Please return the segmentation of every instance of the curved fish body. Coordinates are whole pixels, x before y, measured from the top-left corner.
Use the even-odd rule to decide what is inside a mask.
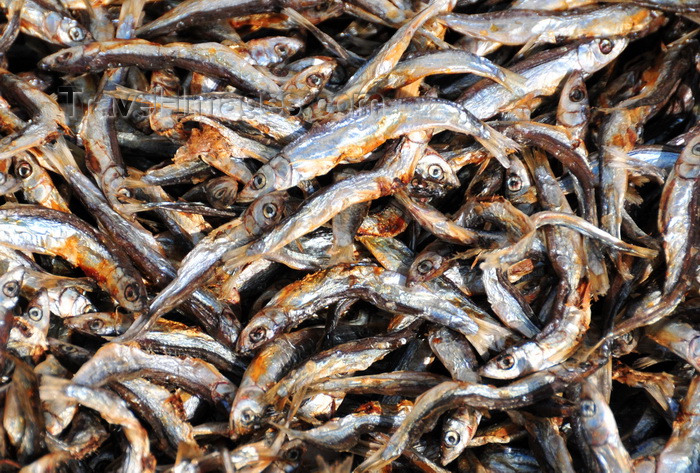
[[[384,358],[390,353],[407,344],[412,332],[410,328],[397,332],[391,333],[387,335],[364,338],[339,345],[315,355],[290,372],[266,393],[267,400],[273,404],[284,400],[310,384],[324,379],[342,376],[365,370],[378,361]]]
[[[624,161],[627,153],[633,149],[640,137],[645,123],[660,111],[668,101],[680,83],[680,78],[691,65],[691,57],[699,48],[696,40],[686,40],[672,44],[664,54],[659,56],[652,67],[646,71],[640,93],[617,104],[614,109],[606,118],[599,133],[601,170],[600,175],[601,201],[601,225],[603,229],[618,239],[621,234],[622,213],[627,190],[628,176]]]
[[[586,300],[581,305],[568,302],[563,310],[563,314],[557,318],[557,322],[549,324],[531,340],[508,349],[490,361],[479,370],[480,374],[488,378],[501,379],[511,379],[556,365],[566,359],[576,349],[590,322],[590,301]]]
[[[356,297],[368,300],[379,307],[392,312],[407,313],[417,315],[447,326],[462,333],[470,335],[478,331],[478,327],[466,312],[442,298],[435,292],[423,286],[405,287],[405,276],[373,265],[339,265],[330,269],[313,274],[296,283],[291,284],[278,293],[263,310],[254,316],[242,332],[237,345],[239,352],[250,352],[287,330],[310,318],[319,308],[350,297]]]
[[[651,324],[672,313],[683,299],[690,288],[699,283],[697,268],[698,256],[697,249],[700,233],[698,222],[700,222],[700,207],[698,187],[700,183],[700,135],[696,135],[688,141],[672,170],[663,191],[660,204],[658,224],[663,239],[666,262],[666,278],[661,296],[651,294],[644,298],[630,317],[618,324],[613,330],[614,336],[619,336],[639,327]]]
[[[420,132],[403,138],[397,148],[389,153],[376,169],[359,173],[355,176],[338,182],[319,192],[306,201],[295,214],[286,218],[273,230],[256,241],[248,251],[249,255],[269,254],[282,248],[296,239],[316,229],[352,205],[359,204],[390,194],[409,181],[426,148],[429,133]]]
[[[231,429],[239,435],[244,435],[250,432],[262,419],[267,404],[264,400],[265,393],[275,384],[294,366],[314,352],[323,335],[323,328],[307,328],[291,333],[282,335],[261,349],[253,359],[246,370],[240,383],[231,409],[230,420]]]
[[[359,442],[362,434],[385,430],[391,430],[399,426],[405,417],[408,407],[404,409],[381,406],[377,403],[372,403],[361,407],[360,411],[340,418],[334,419],[319,426],[305,431],[295,430],[288,430],[286,434],[293,438],[297,438],[332,450],[343,451],[349,450]]]
[[[482,80],[466,90],[457,101],[467,108],[478,118],[483,120],[488,119],[499,113],[508,111],[523,105],[527,106],[534,98],[551,95],[558,91],[561,84],[574,70],[580,70],[585,79],[615,60],[628,45],[629,39],[625,38],[605,39],[590,40],[535,54],[531,57],[512,66],[510,70],[526,79],[525,83],[516,91],[511,91],[502,86],[487,79]]]
[[[235,220],[214,230],[197,244],[182,262],[177,275],[156,297],[150,304],[150,309],[153,319],[173,308],[187,298],[211,276],[225,254],[246,244],[265,231],[274,227],[281,219],[284,214],[284,197],[281,193],[267,194],[249,206],[240,220]]]
[[[33,36],[53,44],[66,47],[77,46],[91,41],[92,37],[87,29],[83,26],[66,11],[61,11],[49,8],[49,2],[37,2],[30,0],[25,0],[21,8],[21,17],[20,28],[23,33]],[[11,2],[7,1],[2,3],[11,5]]]
[[[269,106],[249,98],[223,92],[213,92],[200,95],[191,95],[172,97],[163,96],[156,94],[146,94],[139,91],[121,87],[107,93],[116,98],[147,104],[156,108],[162,108],[172,110],[189,115],[194,114],[220,120],[245,123],[262,132],[284,143],[288,142],[306,133],[306,128],[302,120],[298,118],[280,114],[277,107]]]
[[[256,173],[240,194],[239,201],[246,202],[272,191],[288,189],[297,185],[302,181],[325,174],[338,164],[361,162],[367,154],[389,139],[428,129],[445,129],[474,136],[488,151],[501,160],[505,160],[507,150],[514,150],[519,147],[512,141],[478,120],[465,108],[446,100],[430,98],[395,99],[382,104],[366,106],[341,118],[313,129],[285,147],[280,153]]]
[[[632,461],[620,438],[615,419],[605,398],[591,383],[584,381],[581,387],[577,416],[581,424],[584,438],[592,451],[602,472],[632,472]]]
[[[388,464],[395,459],[424,432],[432,427],[442,413],[448,410],[464,406],[492,409],[513,409],[544,398],[561,389],[568,383],[591,371],[592,366],[579,367],[564,364],[544,370],[502,387],[467,382],[449,381],[441,384],[427,391],[417,399],[412,409],[402,424],[391,437],[377,452],[366,459],[355,471],[365,472]]]
[[[670,173],[663,191],[659,211],[658,228],[663,236],[663,243],[667,267],[667,275],[664,285],[664,291],[669,292],[681,279],[683,272],[683,260],[689,257],[693,246],[697,245],[700,223],[698,219],[700,215],[700,199],[698,195],[700,191],[700,134],[689,140]]]
[[[62,257],[94,279],[124,308],[133,312],[143,312],[146,302],[146,290],[140,276],[129,260],[115,244],[73,215],[37,206],[23,205],[14,207],[0,209],[0,243],[19,250]]]
[[[143,238],[142,233],[135,228],[133,223],[112,209],[104,197],[89,179],[76,171],[72,172],[69,166],[66,176],[83,203],[92,213],[115,241],[119,241],[124,251],[131,255],[136,265],[156,287],[163,287],[178,274],[172,263],[163,256],[161,246],[151,243],[150,238]],[[185,309],[205,327],[210,334],[223,343],[230,344],[237,339],[240,329],[240,325],[226,305],[220,301],[210,292],[203,289],[193,291],[191,298],[186,301]],[[138,319],[122,337],[129,338],[147,330],[150,325],[156,322],[157,318],[144,316]],[[86,311],[80,311],[71,315],[78,315]]]
[[[123,431],[128,443],[128,448],[121,467],[125,472],[138,472],[151,473],[155,471],[156,461],[151,451],[147,432],[129,409],[126,403],[117,395],[108,390],[78,385],[59,378],[48,377],[47,381],[42,381],[39,391],[42,401],[53,400],[64,400],[74,404],[78,404],[97,411],[101,417],[111,424],[118,425]]]
[[[375,89],[392,89],[399,88],[431,75],[442,74],[473,74],[490,79],[509,89],[516,89],[522,84],[524,80],[504,67],[499,66],[487,59],[467,51],[459,50],[445,50],[428,53],[410,58],[398,63],[393,70],[375,85]]]
[[[50,141],[59,136],[59,128],[68,131],[69,129],[64,112],[55,99],[46,94],[18,76],[0,67],[0,88],[5,98],[19,103],[28,111],[32,118],[23,128],[5,137],[0,140],[0,161],[8,159],[21,152]]]
[[[632,5],[609,5],[594,9],[570,10],[561,12],[517,10],[510,9],[498,12],[467,15],[454,13],[439,17],[448,27],[460,33],[477,39],[497,42],[506,45],[525,45],[532,46],[543,43],[556,43],[571,39],[579,40],[594,37],[622,37],[645,33],[659,26],[664,20],[660,12]]]
[[[700,370],[700,332],[691,324],[683,320],[667,319],[663,319],[658,322],[650,326],[645,329],[645,335],[652,340],[662,346],[668,349],[689,363],[695,368]]]
[[[229,409],[237,388],[212,365],[196,358],[156,355],[143,351],[133,341],[125,344],[110,343],[99,349],[89,361],[81,366],[72,379],[72,383],[84,386],[99,387],[112,380],[130,376],[144,376],[164,382],[170,380],[193,394],[204,397],[224,409]]]
[[[253,93],[259,93],[266,97],[278,95],[281,90],[272,78],[247,62],[244,56],[232,49],[217,43],[190,44],[186,43],[171,43],[163,45],[138,39],[95,42],[62,50],[44,58],[40,63],[40,68],[74,74],[89,72],[99,72],[110,68],[130,66],[136,66],[146,69],[163,69],[171,67],[178,67],[226,80],[236,86]]]
[[[136,36],[154,37],[193,26],[202,21],[262,13],[279,10],[285,7],[300,8],[310,8],[322,3],[321,0],[217,0],[213,1],[205,0],[187,0],[160,17],[136,30]]]
[[[685,398],[682,403],[677,417],[673,424],[673,430],[671,436],[658,457],[656,472],[661,473],[668,473],[672,472],[685,473],[696,472],[700,467],[700,450],[699,446],[700,436],[700,418],[698,408],[700,404],[700,380],[697,376],[692,379]]]

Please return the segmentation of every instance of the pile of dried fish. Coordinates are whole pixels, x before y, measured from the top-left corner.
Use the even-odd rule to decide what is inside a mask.
[[[0,472],[337,472],[402,471],[699,472],[700,466],[700,104],[699,1],[691,0],[185,0],[1,0],[6,19],[0,43]]]

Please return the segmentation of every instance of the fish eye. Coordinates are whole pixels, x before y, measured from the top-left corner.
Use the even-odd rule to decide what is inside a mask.
[[[241,416],[241,420],[244,425],[249,425],[253,424],[256,420],[256,416],[252,409],[247,408],[242,411]]]
[[[513,192],[517,192],[521,190],[522,188],[522,179],[518,176],[516,174],[512,174],[508,177],[507,182],[507,186],[509,191]]]
[[[56,55],[55,61],[58,63],[63,63],[68,61],[73,57],[73,53],[71,51],[67,51],[63,53],[57,56]]]
[[[265,339],[266,332],[265,328],[259,327],[254,330],[250,333],[249,338],[252,343],[258,343]]]
[[[444,436],[443,441],[446,446],[453,447],[457,445],[460,441],[461,437],[459,433],[451,430],[446,432]]]
[[[130,313],[129,310],[120,305],[117,305],[115,308],[115,312],[122,315],[127,315]],[[97,311],[96,309],[95,312]]]
[[[100,330],[103,326],[104,325],[102,320],[98,319],[92,319],[88,324],[88,328],[92,331],[96,331]]]
[[[585,400],[580,403],[580,412],[581,416],[586,417],[591,417],[595,415],[596,411],[596,406],[594,402],[590,400]]]
[[[127,301],[132,302],[136,301],[138,299],[139,295],[139,289],[136,283],[129,283],[131,284],[127,285],[124,291],[124,296]]]
[[[117,196],[121,198],[130,198],[132,197],[132,193],[129,189],[125,187],[122,187],[117,190]]]
[[[140,108],[137,108],[133,110],[131,115],[132,119],[138,122],[144,120],[147,116],[147,111],[144,110]]]
[[[24,161],[18,165],[17,169],[17,173],[20,178],[25,179],[29,177],[32,173],[32,166],[28,162]]]
[[[433,262],[428,259],[424,259],[426,260],[423,260],[417,265],[416,269],[419,273],[424,275],[426,274],[433,269]]]
[[[263,206],[262,211],[263,216],[267,219],[271,219],[275,217],[277,214],[278,210],[276,205],[271,203],[268,203]]]
[[[602,53],[606,55],[612,52],[613,48],[613,42],[608,39],[602,39],[599,44],[599,48],[601,52]]]
[[[432,164],[428,169],[428,173],[431,178],[438,180],[442,180],[444,174],[442,169],[439,165],[435,164]]]
[[[578,102],[582,101],[585,97],[585,93],[582,89],[577,87],[577,88],[572,89],[569,95],[570,100],[574,102]]]
[[[288,450],[285,454],[285,456],[288,461],[295,462],[301,458],[301,448],[297,447]]]
[[[214,198],[219,200],[224,198],[226,194],[226,189],[222,187],[218,189],[213,193]]]
[[[694,145],[692,149],[693,154],[698,155],[700,155],[700,143],[698,143]]]
[[[253,177],[252,179],[251,186],[255,191],[260,190],[264,187],[266,183],[266,179],[264,175],[261,173],[256,173]]]
[[[19,292],[20,286],[18,282],[16,281],[9,281],[3,285],[3,294],[7,297],[16,297]]]
[[[74,347],[70,345],[61,345],[60,348],[64,353],[72,353],[77,350]]]
[[[322,79],[320,75],[316,74],[310,74],[306,79],[306,83],[311,87],[317,87],[322,83]]]
[[[43,316],[43,311],[37,307],[33,307],[29,309],[27,314],[30,319],[34,321],[40,321]]]
[[[496,358],[496,365],[499,369],[508,370],[512,368],[515,364],[515,358],[510,354],[505,354]]]
[[[273,46],[276,53],[283,57],[285,57],[289,54],[289,50],[285,44],[279,43]]]
[[[83,30],[83,29],[78,26],[74,26],[69,29],[68,34],[72,41],[76,41],[77,42],[81,41],[85,39],[85,34]]]

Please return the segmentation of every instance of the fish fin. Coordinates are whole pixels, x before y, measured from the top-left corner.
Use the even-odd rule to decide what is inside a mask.
[[[73,155],[67,145],[63,137],[59,137],[53,147],[48,145],[41,148],[43,156],[58,173],[65,176],[67,172],[80,172],[78,165]]]
[[[537,36],[530,39],[522,46],[520,50],[517,51],[513,59],[515,61],[522,59],[529,52],[538,45],[542,43],[541,37]]]
[[[474,138],[492,155],[499,161],[504,168],[508,169],[510,166],[510,161],[508,158],[508,151],[517,151],[521,148],[519,144],[484,123],[489,133],[489,137],[487,138],[480,137],[475,135]]]
[[[142,103],[151,104],[148,100],[143,99],[139,100],[139,98],[143,93],[143,92],[117,84],[116,84],[114,89],[110,90],[103,91],[108,95],[114,98]]]
[[[252,242],[227,252],[222,258],[223,264],[223,270],[228,273],[232,273],[236,269],[246,264],[254,261],[261,257],[261,255],[254,254],[249,256],[246,251],[251,247],[254,242]]]
[[[666,45],[667,49],[677,45],[682,44],[694,38],[700,32],[700,28],[696,28],[696,29],[682,36],[676,40]]]
[[[120,12],[116,34],[116,38],[125,39],[130,39],[134,37],[134,31],[142,22],[144,16],[143,11],[146,1],[147,0],[126,0],[122,5]]]
[[[639,370],[643,370],[662,362],[663,360],[649,356],[645,356],[636,360],[632,363],[632,367]]]
[[[500,72],[504,75],[504,79],[497,82],[500,84],[511,92],[518,94],[524,93],[524,88],[526,84],[527,79],[521,75],[510,70],[504,67],[499,67]]]
[[[504,350],[514,337],[513,333],[508,329],[494,322],[473,317],[472,319],[479,328],[477,334],[473,335],[466,335],[467,340],[469,341],[480,356],[488,358],[488,352],[499,352]]]
[[[350,263],[354,263],[356,261],[355,254],[355,249],[353,244],[345,246],[339,247],[334,245],[328,252],[330,256],[328,264],[330,266],[334,266],[338,264]]]

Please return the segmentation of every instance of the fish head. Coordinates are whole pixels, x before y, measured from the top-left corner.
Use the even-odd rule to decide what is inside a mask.
[[[123,331],[115,313],[105,312],[90,312],[66,318],[63,320],[67,327],[72,328],[81,332],[101,336],[115,336],[120,335]]]
[[[204,186],[206,198],[212,206],[217,209],[226,209],[230,208],[236,200],[238,193],[238,182],[232,178],[227,176],[225,176],[209,180]]]
[[[318,96],[318,95],[324,88],[332,76],[337,64],[334,60],[331,60],[310,66],[291,77],[283,86],[283,93],[282,102],[285,108],[289,110],[307,105]]]
[[[287,193],[284,190],[263,195],[255,200],[248,208],[242,217],[243,224],[246,231],[250,236],[258,236],[276,226],[284,216],[287,197]]]
[[[582,382],[581,387],[580,397],[577,409],[577,413],[583,427],[587,439],[592,446],[599,446],[605,444],[608,440],[610,428],[616,428],[616,423],[612,413],[603,395],[596,389],[594,385],[588,382]]]
[[[282,331],[282,325],[275,321],[279,318],[285,318],[285,314],[284,310],[278,307],[267,307],[262,309],[259,313],[255,315],[241,333],[238,339],[236,349],[241,354],[250,354],[258,349],[270,341]]]
[[[37,64],[39,68],[45,70],[53,70],[71,74],[78,74],[90,69],[90,64],[99,51],[99,47],[98,43],[90,43],[84,46],[75,46],[63,49],[55,53],[45,57]]]
[[[411,181],[409,185],[408,191],[410,195],[418,197],[432,198],[444,196],[446,192],[459,186],[460,182],[455,172],[445,159],[440,154],[430,149],[419,159],[417,164]]]
[[[116,293],[112,294],[122,308],[134,313],[141,313],[147,308],[147,293],[143,281],[137,279],[125,274],[117,281],[116,289]]]
[[[4,274],[0,279],[0,307],[6,310],[10,310],[14,309],[17,299],[19,296],[23,283],[25,272],[24,267],[19,266]]]
[[[619,56],[629,43],[629,39],[622,37],[616,37],[614,38],[598,38],[581,44],[578,48],[578,58],[582,71],[588,74],[592,74],[610,63]]]
[[[524,356],[520,356],[511,349],[509,349],[493,358],[482,367],[479,372],[482,376],[494,379],[513,379],[518,377],[529,371],[530,365],[528,361]]]
[[[77,21],[75,19],[65,16],[63,16],[60,21],[56,24],[56,28],[53,32],[52,37],[57,44],[68,46],[79,46],[92,40],[92,38],[88,30]]]
[[[230,427],[233,432],[240,436],[250,433],[254,428],[260,424],[265,410],[262,401],[264,394],[263,390],[256,386],[248,386],[240,391],[237,395],[231,410],[230,421]]]
[[[304,49],[305,43],[302,39],[292,37],[274,36],[251,40],[246,43],[250,56],[259,66],[268,66],[282,63]]]
[[[510,201],[515,204],[532,203],[534,195],[534,190],[530,176],[527,169],[517,157],[511,155],[509,158],[511,165],[506,172],[504,183],[505,196]]]
[[[239,194],[238,201],[242,203],[250,202],[258,198],[275,190],[276,189],[275,184],[277,182],[278,178],[270,163],[262,166],[252,177]]]
[[[467,447],[470,441],[475,434],[479,418],[475,415],[471,415],[467,417],[461,416],[451,416],[446,420],[442,430],[441,449],[441,462],[443,466],[449,464],[458,457]]]
[[[407,280],[408,286],[428,281],[439,275],[445,261],[445,258],[436,252],[432,251],[428,251],[421,254],[414,260],[409,269]]]

